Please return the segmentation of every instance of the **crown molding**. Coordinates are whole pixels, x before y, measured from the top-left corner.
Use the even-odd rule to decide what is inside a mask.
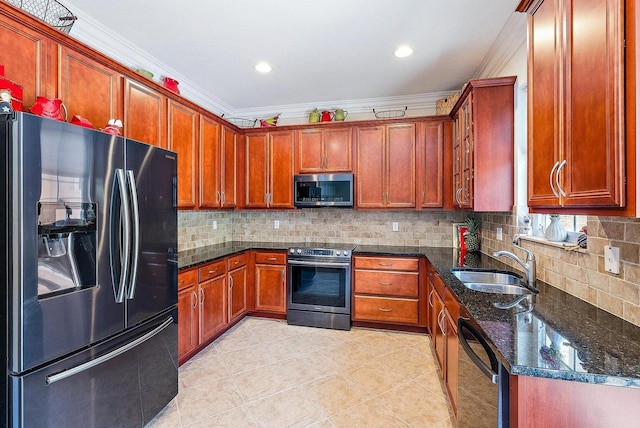
[[[497,77],[500,72],[513,57],[518,50],[527,41],[527,14],[514,12],[507,21],[474,75],[473,79]]]

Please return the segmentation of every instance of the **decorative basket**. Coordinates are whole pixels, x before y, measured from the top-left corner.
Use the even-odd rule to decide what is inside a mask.
[[[406,105],[404,109],[396,109],[380,111],[375,111],[377,110],[373,109],[373,112],[376,118],[382,119],[399,118],[404,116],[406,112],[407,108],[407,106]]]
[[[223,113],[221,117],[222,118],[240,128],[254,128],[257,121],[257,119],[252,119],[254,120],[244,118],[232,117],[226,118]]]
[[[436,115],[446,115],[450,113],[453,107],[460,97],[461,93],[462,92],[458,92],[450,95],[450,96],[440,99],[436,101]]]
[[[14,5],[50,25],[67,34],[69,33],[77,17],[72,14],[67,8],[55,0],[7,0],[7,2]]]

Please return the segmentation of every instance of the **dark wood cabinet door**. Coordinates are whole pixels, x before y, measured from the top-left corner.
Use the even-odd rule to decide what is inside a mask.
[[[199,151],[199,193],[200,191],[199,204],[199,208],[219,208],[222,202],[221,187],[221,162],[220,139],[221,125],[218,123],[204,116],[200,118]]]
[[[447,312],[443,323],[445,323],[446,335],[446,377],[445,381],[450,400],[450,402],[455,413],[457,408],[458,386],[458,356],[459,348],[456,322],[451,315]]]
[[[357,134],[356,163],[356,204],[358,208],[381,208],[385,206],[386,196],[385,180],[386,176],[385,139],[385,126],[379,126],[377,127],[368,127],[358,128]]]
[[[198,190],[197,192],[199,171],[198,166],[198,114],[191,109],[179,103],[169,100],[169,149],[178,153],[178,208],[193,209],[197,207]]]
[[[225,327],[228,321],[227,314],[227,287],[226,274],[199,284],[200,294],[200,343],[204,343],[213,337]]]
[[[221,181],[220,185],[220,189],[222,196],[221,208],[233,208],[237,206],[237,201],[238,153],[238,141],[241,137],[237,132],[229,128],[222,126],[220,170]]]
[[[232,322],[246,314],[248,309],[247,304],[247,267],[245,266],[229,272],[229,322]]]
[[[250,134],[246,136],[246,163],[245,172],[246,176],[245,187],[245,206],[248,208],[263,208],[267,206],[267,191],[268,151],[268,133],[264,133]]]
[[[299,169],[299,173],[319,173],[324,171],[325,159],[325,153],[323,149],[323,131],[319,129],[310,129],[306,130],[302,130],[298,132],[298,150],[297,150]]]
[[[419,206],[423,208],[439,208],[443,207],[444,195],[444,168],[443,164],[444,150],[444,122],[427,122],[420,125],[420,137],[417,145],[418,189]]]
[[[55,79],[57,54],[56,49],[57,45],[44,36],[24,26],[7,16],[0,15],[0,50],[3,54],[2,63],[5,67],[4,77],[23,87],[23,108],[26,112],[34,103],[37,96],[56,97]]]
[[[60,47],[59,78],[59,93],[58,98],[62,99],[67,109],[69,122],[74,115],[79,115],[87,119],[97,128],[103,128],[111,118],[122,119],[121,90],[122,78],[119,73],[97,62],[90,59],[84,54],[65,47]]]
[[[416,180],[415,169],[416,161],[415,139],[416,131],[415,124],[400,124],[398,125],[388,125],[387,130],[386,153],[388,170],[387,175],[386,206],[389,208],[404,208],[415,207],[415,201],[416,193],[415,188]]]
[[[198,307],[197,284],[193,285],[180,290],[178,294],[178,301],[177,305],[178,313],[178,358],[180,359],[193,351],[197,348],[199,343],[198,320]]]
[[[556,57],[556,46],[561,42],[559,34],[555,30],[560,23],[557,4],[559,0],[545,0],[529,20],[529,33],[528,100],[528,143],[527,148],[528,178],[528,205],[534,207],[552,207],[559,206],[559,196],[552,186],[555,171],[559,165],[560,153],[559,119],[561,115],[558,89],[560,72],[560,65]]]
[[[270,195],[268,206],[271,208],[294,208],[293,186],[294,166],[293,167],[294,139],[294,135],[293,131],[283,131],[281,132],[271,132],[269,135],[269,190]]]
[[[434,324],[435,331],[432,335],[432,339],[437,361],[442,373],[443,377],[446,372],[446,357],[445,353],[446,347],[445,325],[444,322],[446,322],[445,317],[446,316],[443,301],[436,291],[432,296]]]
[[[570,0],[565,10],[566,16],[567,45],[563,52],[566,56],[563,74],[566,82],[563,86],[568,90],[565,100],[566,147],[561,163],[566,160],[566,166],[561,168],[560,181],[564,207],[577,206],[625,206],[623,153],[625,148],[624,131],[624,0]]]
[[[278,313],[282,314],[286,314],[286,285],[285,281],[286,271],[286,267],[279,265],[270,265],[256,264],[255,269],[255,290],[256,294],[255,299],[255,309],[258,311],[265,311]]]
[[[349,128],[333,129],[328,129],[323,131],[323,140],[325,159],[324,171],[329,172],[348,172],[352,171],[352,130],[350,126]]]
[[[168,147],[166,127],[167,121],[167,98],[158,92],[140,83],[125,78],[124,87],[124,133],[125,137],[159,147],[164,148]]]

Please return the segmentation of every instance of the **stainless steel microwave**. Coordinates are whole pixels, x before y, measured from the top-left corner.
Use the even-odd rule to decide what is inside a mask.
[[[303,174],[294,176],[294,183],[295,207],[353,207],[353,174],[349,173],[340,173],[338,174]]]

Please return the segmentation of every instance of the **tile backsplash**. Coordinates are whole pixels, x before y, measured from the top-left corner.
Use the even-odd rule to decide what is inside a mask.
[[[521,246],[536,253],[537,277],[547,283],[628,321],[640,327],[640,219],[628,218],[589,216],[587,221],[588,239],[588,250],[573,251],[528,240],[521,240]],[[485,213],[480,215],[482,252],[488,254],[498,250],[507,250],[523,256],[511,242],[516,230],[516,217],[509,213]],[[621,267],[620,274],[612,274],[604,270],[604,248],[607,244],[620,248]],[[496,240],[496,227],[501,227],[503,231],[503,241]],[[503,259],[518,269],[520,268],[513,262]]]

